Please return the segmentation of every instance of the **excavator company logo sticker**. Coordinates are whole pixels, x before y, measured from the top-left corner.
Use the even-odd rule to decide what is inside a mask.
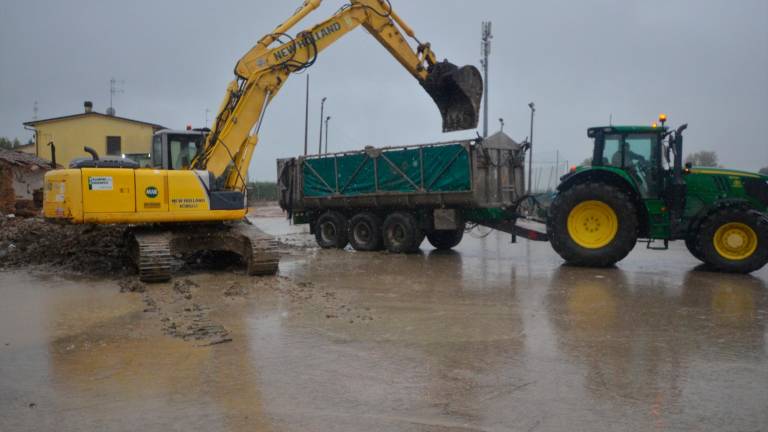
[[[336,22],[313,32],[297,42],[293,42],[282,48],[278,49],[274,52],[275,60],[280,61],[289,58],[295,54],[297,47],[300,49],[310,46],[314,41],[315,43],[341,30],[342,27],[340,23]]]
[[[145,189],[145,194],[148,198],[153,199],[158,197],[159,193],[158,189],[154,186],[150,186]]]
[[[88,178],[88,186],[89,190],[94,191],[113,191],[113,178],[110,176],[95,176]]]

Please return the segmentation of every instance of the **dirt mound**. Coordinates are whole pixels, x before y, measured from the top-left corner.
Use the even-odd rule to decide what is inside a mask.
[[[0,218],[0,267],[18,267],[32,265],[46,265],[68,271],[98,275],[110,275],[133,272],[129,252],[124,235],[125,228],[116,226],[60,225],[49,223],[39,218],[28,219],[18,218]]]

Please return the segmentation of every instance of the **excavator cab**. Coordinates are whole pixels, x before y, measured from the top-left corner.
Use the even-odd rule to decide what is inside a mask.
[[[479,114],[483,91],[483,79],[478,69],[470,65],[459,67],[447,61],[432,64],[428,71],[428,76],[422,85],[438,106],[443,119],[443,132],[450,132],[477,128],[479,121]]]
[[[180,170],[189,169],[193,160],[201,153],[204,147],[206,135],[209,131],[206,129],[191,129],[191,128],[183,131],[173,130],[162,130],[154,134],[152,143],[151,162],[152,168],[170,170]]]

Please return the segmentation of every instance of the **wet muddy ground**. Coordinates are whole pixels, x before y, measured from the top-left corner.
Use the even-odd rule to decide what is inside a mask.
[[[768,268],[748,276],[714,274],[701,270],[680,244],[668,252],[635,251],[617,269],[597,270],[565,267],[547,245],[522,241],[514,246],[503,233],[481,238],[467,237],[454,253],[436,253],[424,243],[422,255],[410,256],[317,250],[309,237],[279,218],[258,218],[257,225],[279,236],[285,254],[278,277],[248,279],[241,270],[206,271],[189,269],[167,284],[144,285],[120,271],[107,278],[38,266],[0,269],[0,431],[129,431],[140,430],[259,431],[768,431]]]

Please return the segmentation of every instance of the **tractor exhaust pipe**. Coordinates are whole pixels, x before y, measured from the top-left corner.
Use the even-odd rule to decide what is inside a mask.
[[[450,132],[477,128],[479,121],[479,115],[483,92],[483,82],[481,74],[476,67],[469,65],[460,68],[447,61],[443,61],[430,66],[426,80],[421,84],[436,103],[441,113],[443,120],[443,132]]]

